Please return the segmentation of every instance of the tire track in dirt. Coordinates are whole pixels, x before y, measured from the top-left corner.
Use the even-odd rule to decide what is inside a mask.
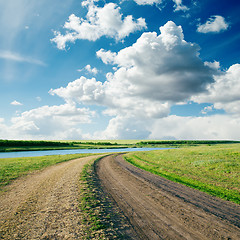
[[[109,156],[102,159],[98,164],[97,173],[105,191],[109,193],[112,198],[128,219],[138,237],[132,239],[190,239],[197,240],[236,239],[240,239],[240,228],[238,228],[240,208],[238,205],[214,198],[198,191],[176,183],[167,180],[139,169],[129,164],[122,159],[121,155],[116,156]],[[227,217],[228,214],[227,209],[234,209],[230,218]],[[199,198],[194,198],[197,192]],[[212,207],[206,209],[205,205]],[[226,209],[221,210],[221,206]],[[216,204],[214,210],[214,201]]]
[[[240,228],[240,209],[239,205],[233,203],[228,201],[222,200],[200,191],[190,188],[186,186],[169,180],[152,174],[134,166],[130,164],[125,161],[119,156],[116,160],[118,164],[126,170],[137,177],[138,176],[148,182],[180,199],[216,216],[223,219],[228,221],[232,224]]]
[[[82,216],[78,207],[79,191],[79,179],[81,171],[84,165],[97,157],[95,156],[76,159],[55,165],[37,173],[26,176],[17,180],[9,186],[9,190],[0,196],[0,239],[83,239],[84,233],[82,223]]]

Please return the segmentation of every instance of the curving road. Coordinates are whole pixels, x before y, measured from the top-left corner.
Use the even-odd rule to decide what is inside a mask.
[[[211,240],[224,239],[228,240],[233,239],[240,240],[240,206],[235,204],[212,197],[204,193],[170,181],[137,168],[124,161],[121,155],[104,157],[97,165],[97,173],[104,190],[110,195],[112,199],[124,214],[131,225],[132,229],[128,237],[134,239],[154,240],[157,239],[176,239]]]

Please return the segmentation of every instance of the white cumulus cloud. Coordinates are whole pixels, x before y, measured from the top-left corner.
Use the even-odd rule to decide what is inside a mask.
[[[147,137],[150,139],[188,139],[193,140],[197,139],[200,140],[204,139],[211,140],[217,140],[221,139],[232,140],[239,140],[240,128],[240,118],[227,115],[215,115],[200,117],[183,117],[171,115],[165,118],[159,119],[152,123],[150,128],[151,134]]]
[[[99,72],[97,68],[93,67],[90,66],[92,65],[87,64],[89,65],[86,65],[83,69],[79,69],[76,71],[81,72],[84,70],[88,71],[87,72],[92,74],[95,75]]]
[[[204,108],[201,112],[203,114],[207,114],[208,112],[212,112],[214,107],[213,106],[213,105],[205,107]]]
[[[235,130],[240,128],[240,99],[239,95],[240,87],[240,64],[233,65],[226,71],[220,71],[220,62],[204,62],[200,59],[198,45],[185,41],[181,26],[177,26],[174,22],[170,21],[160,28],[160,34],[153,32],[144,32],[134,44],[117,52],[101,49],[96,54],[106,64],[113,65],[113,72],[107,73],[105,83],[93,78],[89,79],[83,76],[70,83],[65,87],[50,90],[50,94],[57,95],[65,100],[67,104],[100,105],[105,109],[102,113],[111,117],[108,125],[105,130],[86,135],[88,138],[117,139],[121,138],[178,139],[238,139],[240,132]],[[201,117],[187,117],[169,116],[171,106],[188,100],[192,100],[199,103],[209,103],[209,107],[202,110],[203,114],[216,109],[223,109],[228,113],[221,115],[205,115]]]
[[[234,64],[225,72],[223,72],[219,75],[214,76],[215,81],[207,86],[208,91],[198,96],[193,97],[193,100],[199,103],[209,102],[214,103],[214,108],[219,109],[223,109],[227,112],[231,114],[240,114],[240,94],[239,96],[240,88],[240,64]]]
[[[11,105],[19,106],[23,105],[23,104],[15,100],[11,102]]]
[[[82,132],[80,129],[80,125],[83,124],[90,123],[93,116],[95,116],[95,112],[90,110],[87,108],[78,108],[73,104],[66,104],[61,105],[49,106],[44,106],[27,111],[22,113],[18,116],[11,119],[11,125],[7,126],[3,121],[0,124],[3,128],[0,132],[0,136],[7,138],[16,138],[20,136],[23,139],[80,139],[82,136]]]
[[[142,119],[138,119],[131,117],[122,116],[118,116],[116,117],[111,119],[106,129],[102,131],[98,131],[93,134],[94,135],[90,135],[87,137],[94,139],[146,139],[151,133],[152,132],[147,129],[146,128],[147,124],[151,124],[153,122],[148,120],[143,121]]]
[[[146,28],[146,24],[145,19],[141,18],[134,20],[132,14],[125,17],[120,12],[121,9],[114,3],[110,3],[106,4],[102,7],[96,6],[93,1],[83,2],[83,6],[85,6],[88,8],[88,12],[86,16],[86,19],[80,18],[73,14],[69,16],[68,22],[65,22],[64,28],[66,29],[66,33],[62,34],[59,32],[55,31],[55,38],[51,39],[51,41],[56,43],[59,49],[65,49],[67,42],[74,42],[78,39],[84,39],[94,41],[98,39],[103,36],[105,36],[119,40],[123,39],[133,32]]]
[[[220,62],[214,61],[215,62],[211,62],[205,61],[204,64],[209,67],[215,70],[219,70],[220,68]]]
[[[93,67],[93,69],[89,64],[85,66],[85,68],[88,72],[94,74],[95,76],[98,72],[97,68]]]
[[[174,22],[169,21],[164,26],[160,27],[161,35],[154,32],[143,33],[141,37],[131,46],[121,50],[117,53],[112,53],[103,49],[99,50],[97,54],[105,63],[109,63],[117,65],[118,69],[113,75],[108,74],[108,81],[113,90],[121,89],[121,96],[123,93],[127,96],[138,96],[144,99],[159,101],[166,101],[175,102],[182,101],[196,94],[205,90],[207,84],[213,82],[212,73],[213,69],[203,63],[199,56],[199,47],[195,44],[185,42],[181,26],[176,26]]]
[[[217,15],[213,16],[211,16],[207,21],[207,22],[201,25],[200,23],[198,26],[197,31],[201,33],[219,33],[219,32],[227,30],[229,26],[230,25],[226,22],[224,17]]]
[[[78,79],[74,81],[69,83],[66,88],[62,87],[57,89],[52,89],[48,92],[52,95],[56,94],[57,95],[65,99],[66,102],[74,102],[90,104],[95,104],[103,102],[104,96],[105,98],[104,88],[102,82],[98,81],[97,82],[95,78],[89,79],[88,79],[82,76]]]
[[[173,0],[174,4],[175,2],[174,8],[175,6],[175,11],[186,11],[190,9],[186,6],[182,4],[182,0]]]
[[[221,139],[232,140],[239,140],[240,130],[240,119],[238,116],[220,115],[216,115],[197,117],[184,117],[172,115],[163,118],[155,119],[148,119],[146,120],[120,116],[111,119],[108,126],[105,130],[96,132],[92,135],[88,135],[88,138],[95,139],[160,139],[171,140],[178,139],[187,140],[185,139],[194,140],[217,140]]]
[[[106,74],[106,82],[97,81],[95,78],[89,79],[83,76],[64,87],[50,90],[50,94],[60,96],[68,103],[73,103],[93,105],[101,105],[106,108],[102,113],[112,117],[106,130],[97,133],[98,136],[111,138],[135,136],[145,138],[150,134],[151,130],[146,128],[146,123],[151,124],[156,119],[166,118],[169,114],[171,105],[185,101],[195,95],[205,92],[208,84],[213,82],[212,72],[218,71],[208,64],[204,63],[199,57],[199,47],[195,44],[185,41],[181,26],[177,26],[174,22],[169,21],[164,26],[160,27],[160,32],[159,36],[156,32],[146,32],[131,46],[123,49],[115,53],[107,50],[101,49],[97,52],[97,56],[102,59],[104,63],[114,65],[115,72]]]
[[[163,6],[164,8],[164,2],[167,0],[133,0],[139,5],[153,5],[155,4],[159,7],[160,11]],[[183,5],[182,0],[172,0],[174,4],[174,11],[186,11],[190,9],[187,6]]]
[[[162,0],[133,0],[139,5],[146,5],[161,4],[162,2]]]

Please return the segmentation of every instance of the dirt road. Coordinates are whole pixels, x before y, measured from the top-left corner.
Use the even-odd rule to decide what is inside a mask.
[[[83,227],[81,222],[82,216],[78,207],[79,189],[79,177],[83,166],[92,159],[97,157],[92,156],[78,159],[52,166],[38,173],[30,175],[15,181],[10,187],[10,190],[0,196],[0,239],[72,239],[82,239],[84,235]]]
[[[109,156],[102,159],[98,164],[97,169],[97,173],[105,191],[109,193],[114,201],[122,211],[132,226],[132,232],[128,235],[134,239],[152,239],[193,239],[193,240],[240,239],[240,228],[239,224],[240,218],[240,209],[239,205],[217,199],[200,192],[143,171],[125,162],[120,155],[116,156]]]

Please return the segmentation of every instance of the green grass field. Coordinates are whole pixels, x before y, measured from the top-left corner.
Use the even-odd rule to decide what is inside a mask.
[[[125,159],[129,162],[138,167],[164,177],[170,180],[175,181],[219,197],[240,204],[240,144],[223,144],[225,145],[198,146],[167,150],[144,152],[136,152],[125,155]]]
[[[67,155],[56,155],[50,156],[36,157],[14,158],[6,158],[0,159],[0,192],[4,186],[10,183],[15,179],[22,176],[37,170],[40,170],[49,166],[62,162],[91,155],[94,155],[92,154],[71,154]]]

